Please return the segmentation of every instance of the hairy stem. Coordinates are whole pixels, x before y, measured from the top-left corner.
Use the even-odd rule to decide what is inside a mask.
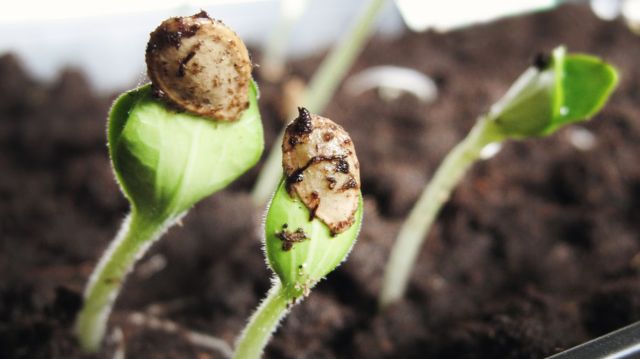
[[[385,272],[382,288],[379,299],[380,306],[384,307],[400,299],[403,295],[407,285],[411,271],[414,265],[423,242],[441,207],[449,198],[454,187],[458,184],[469,167],[479,158],[481,150],[490,143],[501,141],[503,138],[498,132],[493,121],[485,118],[478,121],[466,138],[461,142],[448,154],[419,198],[401,228],[392,250]]]
[[[273,333],[276,329],[278,324],[287,312],[291,302],[291,297],[281,283],[279,279],[275,279],[272,287],[267,296],[252,316],[237,342],[234,357],[236,359],[249,359],[260,358]]]
[[[318,114],[322,113],[342,79],[353,63],[356,57],[361,51],[372,29],[376,19],[386,0],[369,0],[347,33],[328,55],[314,74],[303,96],[304,100],[301,105],[307,108],[309,112]],[[252,198],[257,205],[261,205],[267,202],[277,186],[280,178],[282,157],[280,146],[283,135],[283,129],[272,147],[255,184],[252,194]]]
[[[82,348],[87,352],[94,352],[98,350],[105,333],[108,318],[115,300],[121,288],[126,276],[131,270],[134,264],[146,251],[149,247],[169,226],[178,219],[174,217],[169,220],[151,220],[140,215],[134,210],[123,222],[120,231],[103,255],[92,273],[84,295],[84,304],[76,320],[74,330]]]

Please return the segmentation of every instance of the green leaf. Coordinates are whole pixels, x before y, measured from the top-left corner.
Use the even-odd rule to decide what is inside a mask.
[[[562,81],[557,95],[560,100],[560,106],[554,114],[553,122],[548,128],[546,134],[552,133],[564,125],[590,118],[598,112],[605,104],[608,98],[618,83],[618,75],[616,70],[610,65],[595,57],[581,54],[568,55],[562,63]]]
[[[187,210],[197,202],[224,187],[254,165],[259,159],[263,150],[263,131],[256,98],[257,90],[253,82],[250,91],[250,106],[237,121],[231,122],[216,121],[182,112],[178,112],[152,96],[151,85],[146,85],[122,95],[114,104],[109,118],[108,135],[110,154],[114,170],[122,189],[136,211],[151,218],[176,216]]]
[[[354,224],[347,230],[333,237],[326,224],[318,219],[310,219],[310,212],[297,196],[293,197],[289,196],[282,180],[271,202],[265,222],[265,248],[269,265],[279,277],[285,287],[290,288],[299,296],[304,294],[320,280],[337,267],[347,256],[355,242],[359,232],[362,221],[362,200],[361,196]],[[287,250],[283,249],[283,241],[280,234],[284,231],[293,232],[302,229],[307,239],[293,244],[291,248]]]
[[[553,51],[550,65],[542,69],[531,67],[517,80],[504,97],[492,107],[489,116],[501,131],[505,137],[518,139],[552,134],[564,125],[588,119],[602,108],[618,82],[618,76],[614,67],[593,56],[581,54],[566,55],[564,48],[560,47]]]
[[[529,137],[545,132],[553,116],[554,108],[554,88],[555,78],[552,71],[539,72],[535,69],[528,69],[516,82],[502,100],[492,107],[491,117],[506,136],[511,137]]]

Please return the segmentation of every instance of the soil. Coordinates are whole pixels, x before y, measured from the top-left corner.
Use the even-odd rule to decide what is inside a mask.
[[[505,20],[448,33],[407,34],[396,40],[374,39],[352,69],[353,73],[372,65],[391,64],[412,67],[435,78],[439,87],[439,97],[433,104],[423,104],[407,95],[385,103],[373,91],[354,98],[341,89],[325,113],[351,132],[360,158],[365,199],[365,224],[349,260],[314,289],[309,298],[292,310],[266,350],[268,358],[539,358],[580,343],[640,319],[640,67],[640,37],[633,35],[621,21],[605,22],[596,19],[586,7],[565,6],[557,10]],[[88,275],[127,212],[127,205],[113,179],[105,146],[105,117],[113,97],[96,97],[81,74],[69,69],[52,84],[37,83],[26,74],[16,58],[8,55],[0,58],[0,339],[0,358],[82,358],[70,331]],[[271,274],[265,266],[260,241],[262,208],[253,208],[248,193],[258,171],[256,167],[227,189],[195,206],[181,227],[173,228],[137,265],[117,302],[105,345],[99,357],[110,358],[123,349],[130,358],[219,358],[220,353],[187,342],[186,329],[216,336],[231,344],[268,288]],[[563,43],[572,50],[598,54],[619,67],[623,80],[606,108],[591,122],[564,130],[549,138],[507,143],[496,157],[475,165],[443,210],[423,249],[405,300],[379,314],[375,305],[384,263],[400,223],[445,153],[466,134],[477,116],[487,110],[540,51],[548,51]],[[261,103],[269,146],[282,122],[278,113],[280,84],[263,84]],[[569,141],[579,126],[595,135],[595,147],[582,151]],[[289,74],[308,78],[322,57],[318,56],[292,63]],[[178,324],[175,332],[131,320],[141,313]]]

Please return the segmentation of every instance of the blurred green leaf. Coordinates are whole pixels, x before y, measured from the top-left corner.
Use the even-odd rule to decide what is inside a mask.
[[[595,57],[581,54],[567,55],[563,62],[563,70],[560,92],[555,95],[561,98],[560,105],[555,114],[553,122],[548,128],[546,134],[552,133],[560,127],[570,123],[581,121],[589,118],[596,114],[605,104],[608,98],[618,83],[618,75],[616,70],[610,65]]]
[[[505,137],[518,139],[552,134],[564,125],[588,119],[597,113],[604,105],[618,83],[618,74],[614,67],[596,57],[583,54],[574,54],[566,55],[564,48],[560,47],[553,51],[550,64],[544,68],[530,68],[517,80],[504,97],[492,107],[489,116],[496,124]]]

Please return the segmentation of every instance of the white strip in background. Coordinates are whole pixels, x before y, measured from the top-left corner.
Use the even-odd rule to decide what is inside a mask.
[[[396,0],[397,5],[407,25],[411,30],[419,32],[432,28],[439,31],[446,31],[461,27],[468,26],[476,23],[487,22],[499,18],[534,11],[544,10],[553,7],[557,4],[557,0],[447,0],[443,1],[427,0]]]

